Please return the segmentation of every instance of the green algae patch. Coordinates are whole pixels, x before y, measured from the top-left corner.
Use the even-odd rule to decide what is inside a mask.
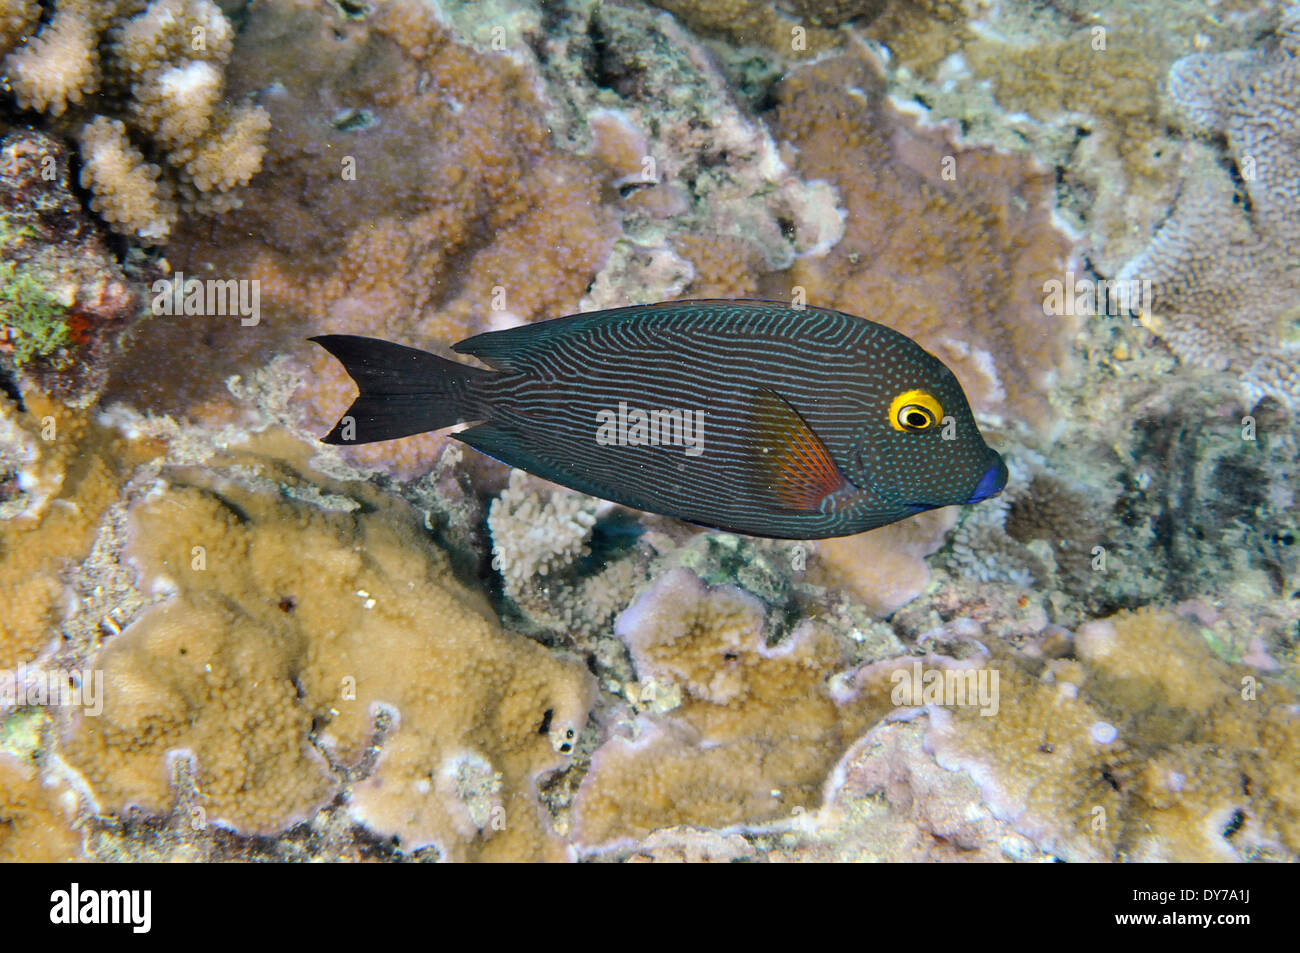
[[[18,268],[11,262],[0,262],[0,324],[3,328],[4,345],[12,350],[14,362],[19,365],[28,364],[37,359],[47,358],[69,344],[70,336],[66,320],[67,310],[28,269]]]

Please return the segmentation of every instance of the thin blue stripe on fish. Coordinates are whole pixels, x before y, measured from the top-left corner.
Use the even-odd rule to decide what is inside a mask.
[[[662,303],[575,315],[469,338],[453,347],[492,369],[473,367],[389,342],[347,335],[313,337],[341,361],[360,388],[360,396],[324,441],[341,445],[391,439],[471,421],[478,422],[456,438],[507,464],[594,496],[732,532],[780,538],[821,538],[862,532],[931,508],[982,501],[1000,492],[1006,481],[1006,464],[983,440],[960,385],[948,367],[907,337],[885,326],[837,311],[762,301],[705,300]]]

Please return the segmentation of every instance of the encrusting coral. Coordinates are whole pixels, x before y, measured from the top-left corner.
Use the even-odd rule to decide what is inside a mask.
[[[303,330],[363,333],[418,345],[448,345],[475,331],[574,311],[616,235],[616,222],[602,202],[598,164],[569,156],[553,147],[541,105],[520,70],[505,55],[458,44],[427,4],[405,0],[373,6],[360,18],[343,20],[327,4],[278,0],[251,7],[225,76],[229,96],[271,89],[263,99],[274,126],[262,172],[243,190],[244,206],[226,215],[219,237],[203,222],[181,222],[168,245],[169,263],[188,274],[206,273],[260,282],[261,322],[253,329],[219,321],[205,335],[193,335],[192,321],[153,320],[121,367],[120,391],[138,405],[201,418],[205,401],[215,398],[214,414],[229,414],[223,378],[263,362],[266,353],[295,347],[311,363],[313,387],[302,395],[319,427],[347,404],[351,384],[322,351],[302,343]],[[396,444],[348,449],[352,457],[408,476],[425,471],[443,438],[418,437]],[[153,356],[161,349],[175,355],[175,373],[161,373]],[[210,369],[202,377],[181,370],[187,362]]]
[[[847,663],[847,652],[826,629],[807,622],[778,646],[765,645],[765,606],[750,594],[731,586],[707,587],[688,569],[667,572],[618,619],[616,630],[631,651],[640,684],[638,701],[646,711],[619,726],[597,751],[574,804],[576,842],[585,850],[606,849],[675,824],[718,826],[769,821],[816,802],[828,771],[853,738],[889,709],[889,692],[883,676],[868,684],[844,705],[827,686],[828,677]]]
[[[366,509],[316,506],[222,480],[210,486],[181,470],[161,482],[132,508],[130,556],[159,602],[105,646],[93,664],[105,672],[105,706],[101,717],[71,716],[63,756],[84,774],[103,811],[118,812],[132,804],[165,815],[178,801],[210,822],[248,833],[273,833],[306,818],[349,782],[347,808],[357,821],[411,850],[435,844],[444,858],[554,859],[563,856],[562,844],[546,828],[534,785],[538,775],[562,764],[585,724],[592,686],[581,665],[552,657],[539,644],[502,632],[483,599],[452,579],[444,556],[418,536],[416,520],[375,495]],[[178,756],[191,761],[188,791],[174,780]],[[262,462],[263,481],[274,474],[282,485],[301,479]]]
[[[826,179],[838,189],[847,213],[844,236],[826,256],[803,256],[768,290],[785,299],[802,288],[808,301],[876,319],[909,335],[953,368],[976,410],[1015,423],[1041,425],[1053,416],[1046,395],[1066,359],[1076,324],[1072,315],[1044,315],[1043,283],[1062,274],[1073,245],[1053,222],[1054,186],[1052,173],[1029,157],[960,144],[946,126],[926,128],[890,106],[878,68],[868,57],[844,54],[797,69],[777,87],[773,132],[799,150],[795,169],[807,179]]]
[[[708,588],[686,569],[664,574],[619,620],[615,629],[630,651],[639,681],[626,693],[631,712],[615,707],[606,718],[608,731],[574,800],[575,838],[582,851],[638,852],[648,834],[681,828],[742,827],[761,839],[776,831],[797,856],[863,856],[938,859],[929,832],[951,838],[966,858],[1099,860],[1130,859],[1184,860],[1293,858],[1299,849],[1300,797],[1288,779],[1300,740],[1293,688],[1217,658],[1195,624],[1164,610],[1144,610],[1087,623],[1055,648],[1047,630],[1016,651],[972,619],[959,617],[929,637],[933,646],[958,655],[887,656],[849,667],[844,645],[809,621],[774,646],[764,639],[766,607],[735,587]],[[952,797],[976,801],[954,815]],[[888,726],[899,718],[914,722],[917,730]],[[887,793],[888,812],[871,799]]]
[[[82,184],[94,194],[93,206],[112,228],[145,244],[165,243],[181,208],[200,214],[222,213],[239,205],[237,191],[260,170],[270,127],[269,114],[259,105],[223,101],[225,70],[231,55],[234,31],[229,19],[212,0],[111,0],[58,0],[52,16],[22,43],[16,41],[18,27],[33,28],[21,3],[0,20],[0,52],[7,45],[15,47],[2,64],[18,106],[49,114],[56,127],[77,135],[83,162]]]
[[[81,859],[83,855],[80,836],[69,828],[72,817],[75,813],[76,800],[66,784],[53,782],[48,785],[41,780],[34,766],[24,763],[17,756],[6,751],[0,751],[0,863],[54,863]]]
[[[37,0],[0,0],[0,56],[5,55],[24,38],[26,34],[39,23],[40,7]]]
[[[80,144],[84,162],[81,183],[95,194],[90,205],[111,227],[131,233],[144,242],[158,242],[166,239],[178,215],[178,208],[167,182],[160,179],[161,170],[156,164],[146,163],[142,155],[131,143],[121,121],[98,117],[82,129]]]
[[[1189,131],[1224,140],[1237,178],[1223,167],[1215,147],[1195,140],[1188,145],[1184,187],[1170,217],[1144,252],[1124,266],[1119,278],[1153,281],[1156,299],[1144,311],[1144,321],[1166,339],[1179,357],[1240,375],[1244,393],[1254,401],[1267,394],[1294,408],[1300,400],[1300,375],[1296,373],[1297,342],[1295,297],[1300,288],[1300,213],[1300,165],[1295,144],[1300,137],[1300,112],[1293,93],[1300,80],[1300,10],[1289,7],[1270,47],[1233,53],[1197,54],[1178,61],[1169,72],[1169,93]]]

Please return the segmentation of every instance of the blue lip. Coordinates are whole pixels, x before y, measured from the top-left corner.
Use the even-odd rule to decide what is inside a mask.
[[[1008,471],[1005,463],[999,455],[996,463],[989,468],[981,478],[967,504],[975,504],[996,495],[1001,492],[1005,485],[1008,477]]]

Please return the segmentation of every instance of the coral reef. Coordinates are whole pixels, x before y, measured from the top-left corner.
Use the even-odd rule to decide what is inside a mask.
[[[825,775],[855,735],[889,708],[889,693],[884,677],[867,682],[851,704],[839,705],[826,680],[849,660],[847,652],[826,629],[807,623],[777,646],[768,647],[764,634],[766,610],[761,602],[736,587],[707,588],[690,570],[677,569],[658,577],[653,587],[619,617],[615,630],[630,649],[641,687],[634,695],[647,711],[631,719],[597,750],[574,803],[576,841],[586,850],[617,847],[657,829],[685,824],[718,827],[772,820],[816,803]]]
[[[1182,861],[1295,861],[1300,855],[1297,507],[1294,355],[1296,14],[1260,0],[972,3],[954,0],[455,0],[376,3],[0,0],[0,239],[0,689],[104,678],[101,714],[60,696],[0,695],[0,857],[17,860]],[[469,333],[639,300],[795,294],[899,327],[953,366],[1012,475],[999,498],[915,517],[857,538],[798,542],[740,538],[594,500],[505,468],[439,434],[355,449],[316,442],[352,395],[351,383],[303,339],[310,332],[362,332],[440,351]],[[1155,284],[1142,317],[1045,313],[1045,281],[1114,275]],[[261,314],[140,314],[159,280],[180,276],[256,288]]]
[[[626,691],[629,706],[612,722],[573,803],[579,848],[646,860],[687,847],[691,827],[747,829],[766,859],[1149,859],[1182,860],[1283,858],[1296,856],[1297,799],[1282,774],[1300,735],[1294,688],[1219,658],[1201,625],[1167,611],[1144,610],[1082,625],[1076,635],[1047,627],[1021,651],[994,641],[981,623],[960,617],[927,639],[944,654],[896,658],[897,644],[882,643],[855,668],[834,636],[807,623],[775,645],[764,637],[766,606],[732,586],[710,589],[685,569],[668,572],[619,619],[615,630],[629,649],[639,680]],[[921,695],[922,672],[963,688],[956,694]],[[917,688],[899,693],[915,667]]]
[[[1155,287],[1155,298],[1143,316],[1182,358],[1238,374],[1249,400],[1270,396],[1294,407],[1300,395],[1300,377],[1296,376],[1296,293],[1300,288],[1300,268],[1296,264],[1300,225],[1296,210],[1300,192],[1300,164],[1294,147],[1300,135],[1300,116],[1293,94],[1300,70],[1300,11],[1289,7],[1271,47],[1234,53],[1198,54],[1176,61],[1169,73],[1169,92],[1188,131],[1223,139],[1233,170],[1226,170],[1214,147],[1195,141],[1187,147],[1187,178],[1171,215],[1145,251],[1126,265],[1119,278],[1151,280]]]
[[[221,380],[261,363],[267,353],[302,347],[305,330],[367,333],[417,345],[449,345],[470,332],[573,311],[613,241],[615,222],[601,202],[601,183],[594,162],[572,158],[554,148],[536,95],[508,57],[458,44],[427,5],[410,0],[374,6],[357,18],[342,20],[324,4],[280,0],[251,7],[225,75],[228,94],[238,97],[272,89],[263,99],[275,129],[261,172],[244,190],[245,206],[224,216],[220,234],[200,221],[182,221],[168,246],[168,262],[179,271],[259,282],[261,322],[254,328],[217,320],[196,336],[189,321],[153,319],[126,354],[113,393],[141,406],[196,418],[228,419],[231,408]],[[349,449],[352,458],[409,478],[427,470],[443,440],[429,436],[390,446]],[[326,426],[347,403],[351,382],[321,352],[310,355],[314,386],[303,394],[317,427]],[[152,354],[160,348],[178,356],[175,373],[160,373]],[[187,363],[210,368],[202,379],[180,369]]]
[[[136,805],[151,813],[167,813],[177,801],[209,822],[247,833],[273,833],[306,818],[339,791],[339,776],[350,781],[347,808],[357,821],[411,850],[435,844],[444,858],[557,858],[564,850],[545,830],[533,787],[538,774],[557,766],[572,749],[586,719],[590,688],[584,671],[526,640],[502,633],[483,602],[450,578],[444,556],[415,536],[408,517],[383,507],[367,515],[289,500],[229,483],[195,485],[180,471],[149,491],[132,507],[130,552],[145,586],[160,600],[106,646],[93,663],[104,670],[107,702],[101,718],[71,717],[63,754],[85,777],[105,812]],[[177,752],[187,752],[189,782],[175,780]],[[262,462],[261,481],[276,475],[274,464]],[[294,474],[281,472],[280,484],[294,483]]]
[[[69,182],[69,157],[63,145],[53,137],[31,131],[13,133],[0,140],[0,356],[1,365],[67,401],[84,405],[93,401],[106,381],[108,363],[116,341],[144,309],[141,281],[147,275],[139,262],[119,263],[82,208]]]
[[[1076,323],[1071,316],[1044,316],[1043,283],[1061,273],[1071,252],[1071,243],[1052,221],[1054,191],[1051,172],[1025,156],[959,144],[946,127],[924,128],[889,105],[878,68],[866,57],[845,54],[798,69],[778,86],[772,123],[775,133],[798,149],[797,171],[806,178],[826,179],[838,189],[847,212],[844,236],[825,257],[805,256],[779,277],[776,293],[783,299],[802,288],[809,301],[873,318],[907,333],[953,368],[977,411],[1013,423],[1044,424],[1052,415],[1047,395],[1066,358]]]
[[[268,113],[256,104],[223,102],[224,70],[231,56],[234,28],[213,0],[114,0],[102,3],[59,0],[50,19],[8,55],[3,65],[16,102],[22,108],[50,114],[59,128],[77,132],[83,166],[80,183],[94,194],[93,206],[112,228],[145,244],[165,243],[182,207],[199,215],[225,211],[239,205],[238,191],[260,168],[270,126]],[[21,4],[3,23],[32,25]],[[17,35],[12,27],[0,34],[0,50]]]
[[[492,537],[493,567],[500,571],[505,582],[507,594],[519,604],[527,603],[529,591],[591,551],[587,545],[596,517],[596,501],[571,491],[557,490],[544,503],[535,491],[528,490],[529,476],[522,471],[512,469],[508,486],[493,502],[488,513],[488,526]]]
[[[33,766],[22,762],[17,756],[0,750],[0,862],[55,863],[80,859],[83,855],[80,837],[70,829],[70,820],[75,814],[76,798],[65,784],[44,783]]]

